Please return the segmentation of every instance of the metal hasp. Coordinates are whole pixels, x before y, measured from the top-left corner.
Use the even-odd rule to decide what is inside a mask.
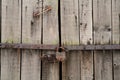
[[[51,63],[56,62],[64,62],[66,59],[67,58],[66,53],[67,53],[63,47],[57,47],[56,50],[57,51],[49,54],[50,53],[47,54],[42,53],[44,54],[41,56],[41,59],[42,61]]]
[[[0,43],[0,48],[4,49],[5,48],[21,49],[31,49],[44,50],[55,50],[55,52],[57,47],[58,49],[59,45],[49,45],[35,44],[22,44],[8,43]],[[62,47],[69,51],[74,50],[72,51],[81,50],[120,50],[120,45],[115,44],[113,45],[86,45],[72,46],[64,46]]]

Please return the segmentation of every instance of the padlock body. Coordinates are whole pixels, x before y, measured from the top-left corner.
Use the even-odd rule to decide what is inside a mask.
[[[64,52],[56,52],[56,59],[59,61],[65,61],[66,59],[66,53]]]

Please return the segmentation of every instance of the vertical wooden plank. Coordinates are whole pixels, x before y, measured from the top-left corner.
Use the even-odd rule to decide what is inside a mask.
[[[63,0],[65,1],[62,0],[61,3],[61,27],[62,33],[61,31],[62,39],[62,44],[67,45],[79,45],[79,34],[78,19],[78,0],[73,1],[75,0]]]
[[[1,34],[2,38],[1,42],[4,43],[20,43],[21,39],[21,0],[2,0],[2,25],[1,23],[2,29],[2,33],[1,31],[2,35]],[[7,49],[2,49],[1,52],[1,80],[20,80],[20,52],[19,50]]]
[[[92,34],[93,36],[92,31],[92,0],[87,1],[89,0],[79,0],[79,8],[80,22],[80,44],[82,44],[87,45],[92,44],[93,39],[92,38]]]
[[[87,45],[92,44],[93,39],[92,36],[93,35],[92,32],[92,0],[79,0],[79,7],[80,21],[80,44],[83,45]],[[81,80],[93,80],[93,52],[91,51],[81,51]]]
[[[81,58],[80,53],[79,51],[72,51],[68,53],[70,55],[67,55],[67,59],[64,63],[63,61],[62,68],[62,80],[81,80],[80,77],[81,77],[80,74],[81,76],[80,71],[80,56]]]
[[[36,14],[41,12],[42,10],[42,4],[41,0],[23,0],[22,7],[22,43],[33,44],[41,44],[41,22],[42,16],[40,15],[36,15]],[[41,55],[39,50],[23,50],[22,53],[22,66],[21,71],[22,69],[21,74],[21,80],[42,80],[40,79],[41,71],[41,64],[40,55]]]
[[[120,78],[119,74],[120,72],[120,61],[119,63],[120,59],[120,51],[113,51],[113,64],[114,62],[113,66],[115,66],[113,68],[114,72],[113,77],[114,75],[114,80],[119,80]]]
[[[94,27],[94,44],[111,44],[111,0],[93,0],[93,11]],[[112,80],[112,55],[111,51],[106,51],[102,50],[104,51],[95,51],[94,59],[95,67],[95,80]]]
[[[2,23],[1,25],[2,21],[2,0],[0,2],[0,44],[1,42],[1,29]],[[1,48],[0,50],[0,73],[1,71]],[[1,80],[1,72],[0,74],[0,80]]]
[[[112,31],[113,35],[112,33],[113,40],[112,38],[113,42],[113,44],[120,44],[120,8],[119,10],[120,6],[119,2],[120,2],[119,0],[112,0]]]
[[[59,43],[58,27],[58,0],[43,0],[43,8],[44,13],[43,14],[43,44],[45,44],[50,45],[48,44],[54,45],[58,45]],[[49,63],[44,63],[44,62],[43,60],[42,69],[42,80],[59,80],[59,63],[51,63],[47,62]],[[45,51],[42,53],[47,54],[52,54],[56,52],[52,51]],[[44,10],[48,10],[46,11],[44,11]]]
[[[120,44],[120,12],[119,7],[120,9],[120,3],[119,5],[120,1],[120,0],[112,0],[112,32],[113,30],[112,34],[113,32],[112,36],[113,40],[112,38],[113,42],[113,44]],[[113,63],[114,67],[113,68],[114,72],[113,76],[114,74],[114,80],[119,80],[120,78],[119,73],[120,75],[120,61],[119,63],[120,59],[120,51],[113,51]]]
[[[62,45],[79,45],[79,33],[78,18],[79,18],[78,15],[78,0],[61,0],[61,37]],[[63,61],[62,67],[63,71],[62,69],[62,80],[80,80],[80,53],[77,51],[71,51],[73,52],[68,52],[71,54],[67,55],[67,59],[64,63]]]

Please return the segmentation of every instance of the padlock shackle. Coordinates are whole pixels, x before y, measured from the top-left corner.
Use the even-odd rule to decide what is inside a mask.
[[[65,50],[65,48],[63,47],[57,47],[56,50],[56,52],[64,52]]]

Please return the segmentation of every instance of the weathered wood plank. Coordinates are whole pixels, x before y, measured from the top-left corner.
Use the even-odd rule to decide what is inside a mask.
[[[40,55],[40,51],[35,50],[37,51],[29,50],[26,50],[22,51],[22,64],[21,68],[22,66],[21,79],[24,80],[29,80],[27,79],[32,80],[41,80],[40,77],[41,73],[40,75],[41,71],[41,64]]]
[[[80,44],[89,45],[87,44],[92,44],[92,40],[93,42],[92,37],[92,0],[87,1],[89,0],[79,0],[79,8],[80,22]]]
[[[112,0],[112,31],[113,35],[112,33],[113,40],[112,38],[113,42],[113,44],[120,44],[120,8],[119,10],[120,6],[119,2],[120,2],[119,0]]]
[[[111,44],[111,0],[93,0],[93,17],[94,23],[93,21],[94,25],[94,44]],[[94,56],[95,72],[95,80],[112,80],[112,55],[111,51],[106,51],[102,50],[104,51],[95,51]]]
[[[1,4],[2,10],[2,14],[1,19],[2,17],[2,22],[1,27],[2,29],[1,34],[2,32],[1,39],[2,37],[1,42],[4,43],[20,43],[21,39],[20,41],[21,35],[21,0],[2,0],[2,6]],[[20,80],[20,52],[19,50],[7,49],[2,49],[1,52],[1,80]]]
[[[61,0],[61,31],[62,45],[79,45],[79,33],[78,18],[79,18],[78,15],[78,0]],[[79,52],[74,51],[72,52],[68,52],[71,54],[67,55],[67,59],[64,63],[63,61],[62,68],[62,80],[80,80],[80,54],[78,54]]]
[[[59,43],[58,27],[58,0],[44,0],[43,3],[43,9],[44,13],[43,14],[43,44],[47,44],[58,45]],[[59,63],[45,63],[43,60],[42,69],[42,80],[59,80]],[[45,51],[42,53],[47,54],[51,54],[56,52],[53,51]],[[44,10],[48,10],[46,11],[44,11]]]
[[[113,66],[114,73],[113,76],[114,76],[114,80],[119,80],[120,78],[120,74],[119,76],[120,72],[120,51],[113,51],[113,61],[114,65],[113,63],[114,68]]]
[[[112,36],[113,40],[112,38],[113,41],[113,44],[120,44],[120,3],[119,5],[120,1],[120,0],[112,0],[112,30],[113,28],[112,33],[113,33]],[[120,75],[120,51],[113,51],[113,64],[114,76],[114,80],[119,80],[120,78],[119,73]]]
[[[20,50],[16,50],[8,49],[10,50],[5,49],[3,50],[1,50],[1,80],[20,80]]]
[[[94,55],[95,59],[94,58],[95,62],[95,80],[112,80],[112,55],[110,51],[98,51],[100,52],[96,51],[95,52],[95,57]]]
[[[62,39],[62,44],[67,45],[79,45],[79,34],[78,19],[78,0],[63,0],[65,1],[62,0],[61,3],[61,29],[62,33],[61,31]]]
[[[62,68],[62,80],[80,80],[80,56],[81,58],[79,51],[72,51],[68,53],[70,54],[68,56],[67,54],[67,59],[64,63],[63,61]]]
[[[35,15],[38,13],[42,11],[42,2],[39,1],[38,3],[38,0],[23,0],[22,13],[22,43],[26,43],[41,44],[41,27],[42,23],[41,22],[42,16],[40,15]],[[21,80],[42,80],[40,79],[41,71],[41,62],[40,58],[41,52],[38,50],[22,50],[22,63],[21,68],[22,66],[21,71]]]
[[[93,80],[93,52],[91,51],[85,51],[81,52],[81,80]]]
[[[79,0],[79,9],[80,21],[79,19],[80,23],[80,44],[83,45],[87,45],[92,44],[93,39],[92,36],[93,35],[92,32],[92,0]],[[93,80],[93,52],[91,51],[81,51],[81,80]]]
[[[0,7],[1,5],[0,10],[0,44],[1,42],[1,29],[2,23],[1,25],[2,21],[1,18],[2,20],[2,0],[0,2]],[[0,73],[1,71],[1,48],[0,50]],[[1,80],[1,72],[0,74],[0,80]]]

